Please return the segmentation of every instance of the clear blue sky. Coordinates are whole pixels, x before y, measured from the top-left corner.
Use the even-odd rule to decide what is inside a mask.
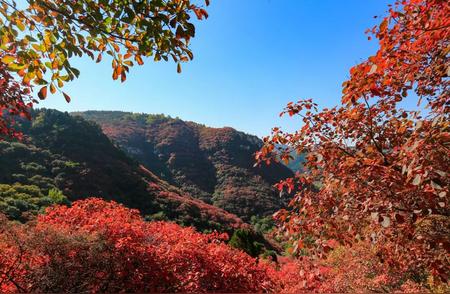
[[[60,94],[51,96],[39,104],[40,107],[54,108],[65,111],[88,110],[118,110],[151,113],[162,113],[216,127],[229,126],[259,136],[268,135],[273,126],[284,126],[292,130],[298,123],[287,118],[281,119],[277,116],[287,102],[297,100],[301,97],[312,97],[323,107],[335,106],[340,98],[342,82],[348,78],[348,72],[351,67],[375,52],[376,41],[368,41],[364,31],[376,23],[375,15],[384,15],[389,1],[381,0],[212,0],[209,10],[209,20],[196,23],[197,33],[191,44],[195,55],[194,61],[184,64],[182,74],[176,74],[176,64],[161,62],[157,63],[147,60],[144,66],[133,68],[124,84],[111,80],[111,66],[109,61],[97,64],[86,58],[73,62],[81,71],[81,77],[64,88],[73,98],[68,105]]]

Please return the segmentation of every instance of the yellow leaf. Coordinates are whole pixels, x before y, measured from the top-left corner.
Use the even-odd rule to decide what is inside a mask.
[[[41,46],[37,44],[32,44],[31,46],[37,51],[41,51]]]
[[[6,56],[2,57],[1,61],[3,62],[1,63],[8,64],[12,63],[15,59],[15,57],[10,55],[4,55]]]
[[[25,26],[21,21],[20,19],[16,19],[16,24],[20,31],[24,31],[25,30]]]
[[[48,34],[47,33],[44,37],[44,44],[48,46],[52,45],[51,44],[50,38]]]

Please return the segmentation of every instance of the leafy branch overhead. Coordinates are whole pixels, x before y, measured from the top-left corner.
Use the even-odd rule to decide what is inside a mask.
[[[323,256],[334,247],[336,239],[343,245],[365,240],[378,244],[380,255],[390,263],[409,271],[427,269],[435,277],[448,282],[448,253],[450,249],[448,192],[449,188],[449,139],[450,81],[449,77],[450,27],[450,2],[438,0],[411,1],[396,1],[379,25],[368,31],[378,40],[379,48],[376,54],[350,69],[350,80],[343,83],[341,105],[328,109],[322,109],[309,98],[288,104],[282,115],[299,116],[304,125],[294,133],[285,132],[278,128],[274,128],[271,136],[264,139],[265,144],[256,157],[261,162],[290,161],[292,152],[306,155],[304,166],[306,171],[279,183],[277,187],[281,190],[297,191],[288,210],[281,210],[276,216],[295,245],[292,250],[296,255],[303,250],[309,250],[319,256]],[[409,110],[402,109],[401,103],[404,99],[413,102]]]
[[[100,63],[105,55],[112,57],[112,78],[124,82],[131,67],[137,64],[142,66],[145,57],[152,57],[155,61],[172,59],[177,65],[177,71],[182,72],[180,63],[194,59],[189,46],[190,39],[195,36],[195,28],[191,20],[193,15],[200,20],[209,17],[205,9],[189,0],[144,0],[140,1],[124,0],[27,0],[25,5],[19,5],[13,0],[0,0],[0,37],[1,63],[6,64],[7,70],[17,73],[24,85],[41,85],[38,95],[39,99],[46,99],[48,91],[53,94],[67,83],[78,77],[80,72],[70,64],[71,58],[85,55]],[[65,98],[69,103],[70,97],[63,92]],[[204,3],[209,6],[209,0]]]

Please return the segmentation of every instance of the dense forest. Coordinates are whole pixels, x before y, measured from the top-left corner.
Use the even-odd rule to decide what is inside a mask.
[[[111,60],[113,80],[125,82],[132,67],[148,60],[175,62],[177,72],[182,73],[181,63],[194,59],[189,42],[196,35],[195,22],[207,19],[210,0],[125,1],[105,0],[26,0],[18,6],[14,0],[0,0],[0,293],[88,293],[140,292],[321,293],[446,293],[450,292],[450,211],[448,205],[450,153],[450,2],[442,0],[407,0],[394,2],[374,27],[367,30],[368,39],[377,40],[375,53],[351,68],[336,106],[325,108],[310,98],[288,103],[279,116],[294,117],[301,122],[293,132],[274,126],[270,135],[261,139],[229,127],[215,128],[163,115],[112,111],[65,112],[35,107],[39,101],[59,92],[68,104],[72,99],[64,88],[81,74],[73,65],[74,57],[87,57],[99,64],[105,58]],[[404,109],[404,101],[411,101],[414,106]]]
[[[195,225],[199,230],[214,229],[224,231],[234,227],[239,227],[245,223],[234,215],[189,196],[177,188],[162,180],[114,146],[112,142],[104,135],[98,125],[88,122],[81,118],[53,110],[33,111],[33,121],[22,120],[21,130],[25,138],[20,141],[15,140],[11,141],[5,140],[0,142],[0,172],[2,211],[14,219],[21,219],[23,213],[38,213],[42,208],[52,204],[73,201],[93,196],[122,203],[131,208],[139,209],[143,215],[150,219],[170,219],[185,225]]]
[[[214,129],[191,122],[186,122],[161,115],[136,114],[121,112],[107,112],[90,111],[73,114],[98,123],[102,128],[104,133],[121,149],[159,177],[178,187],[183,191],[203,201],[235,214],[244,220],[249,221],[252,216],[263,217],[271,215],[287,204],[288,196],[280,197],[279,192],[274,190],[273,185],[283,179],[294,175],[289,169],[278,163],[263,167],[255,167],[253,154],[262,147],[262,141],[256,137],[239,132],[231,128]]]

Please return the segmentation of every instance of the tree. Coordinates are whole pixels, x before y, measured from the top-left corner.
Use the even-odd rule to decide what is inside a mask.
[[[0,214],[0,289],[1,293],[28,292],[221,292],[274,292],[278,293],[321,292],[353,292],[382,291],[423,292],[427,290],[411,280],[406,271],[394,271],[382,264],[368,242],[360,242],[351,248],[339,246],[324,262],[318,263],[308,258],[293,261],[281,256],[279,264],[254,259],[242,251],[234,249],[224,243],[228,236],[215,233],[202,235],[191,228],[183,228],[170,222],[145,222],[136,210],[131,210],[116,203],[92,198],[87,200],[75,201],[71,207],[57,206],[49,208],[33,222],[24,224],[9,222],[6,217]],[[445,293],[445,288],[434,288]]]
[[[74,202],[72,207],[58,206],[47,209],[46,214],[39,216],[36,222],[23,225],[8,223],[6,219],[0,215],[0,291],[5,292],[206,292],[260,292],[271,289],[274,285],[270,275],[272,270],[267,264],[260,263],[243,252],[230,247],[223,242],[227,236],[216,233],[208,234],[200,234],[192,228],[183,228],[173,223],[165,222],[144,222],[137,211],[126,208],[116,203],[92,198]]]
[[[69,63],[73,57],[86,55],[97,62],[101,61],[104,55],[111,56],[113,72],[112,78],[125,81],[130,68],[136,63],[140,65],[144,63],[143,58],[152,56],[155,61],[173,59],[177,64],[177,71],[181,72],[181,64],[194,58],[189,46],[190,39],[195,36],[195,28],[190,20],[193,13],[200,20],[208,17],[207,11],[190,0],[171,0],[167,1],[147,0],[143,1],[89,0],[76,1],[68,0],[27,0],[25,5],[17,5],[14,0],[0,0],[0,43],[1,57],[0,78],[5,78],[7,72],[14,73],[20,78],[21,84],[27,87],[35,85],[40,87],[38,94],[39,99],[45,99],[49,90],[52,94],[61,91],[68,103],[71,97],[60,90],[67,83],[75,79],[81,73]],[[18,112],[28,114],[27,108],[32,107],[32,99],[24,106],[20,105],[26,97],[26,93],[8,91],[7,97],[0,97],[0,108],[12,106],[11,116]],[[10,132],[10,126],[2,114],[1,133]],[[210,0],[205,0],[207,6]],[[12,80],[10,75],[7,79]]]
[[[304,256],[295,260],[290,260],[280,259],[279,269],[273,273],[274,279],[278,281],[277,285],[278,287],[277,292],[288,293],[393,293],[444,293],[446,288],[441,285],[437,286],[433,281],[429,281],[426,285],[422,285],[414,281],[409,272],[394,268],[388,267],[378,258],[375,247],[369,242],[358,242],[351,247],[345,246],[340,246],[336,248],[324,259],[318,261]]]
[[[251,230],[245,229],[239,229],[234,231],[233,235],[232,235],[228,244],[232,247],[239,249],[245,252],[251,256],[256,257],[263,253],[264,249],[264,245],[258,241],[263,238]]]
[[[449,273],[450,225],[448,196],[449,186],[449,94],[450,6],[449,1],[433,0],[396,1],[379,25],[368,31],[379,41],[379,48],[376,54],[350,70],[350,79],[343,83],[343,94],[340,105],[330,109],[319,110],[317,105],[310,99],[288,104],[283,114],[300,116],[304,124],[297,132],[287,133],[275,127],[271,136],[264,139],[265,144],[256,156],[259,162],[278,160],[288,161],[292,158],[290,152],[295,151],[299,154],[306,154],[305,172],[298,172],[295,177],[284,180],[276,186],[281,190],[298,191],[291,201],[289,209],[278,212],[276,216],[295,244],[295,252],[303,248],[316,256],[324,256],[336,244],[335,239],[345,245],[354,243],[361,239],[370,241],[378,246],[380,259],[389,265],[435,276],[446,282]],[[399,104],[403,99],[417,99],[417,108],[413,110],[402,109]]]
[[[20,134],[11,127],[14,125],[14,116],[24,116],[30,119],[29,109],[32,105],[32,100],[29,95],[30,93],[30,88],[19,84],[7,70],[4,64],[0,63],[0,138],[5,136],[14,137],[20,137]]]

